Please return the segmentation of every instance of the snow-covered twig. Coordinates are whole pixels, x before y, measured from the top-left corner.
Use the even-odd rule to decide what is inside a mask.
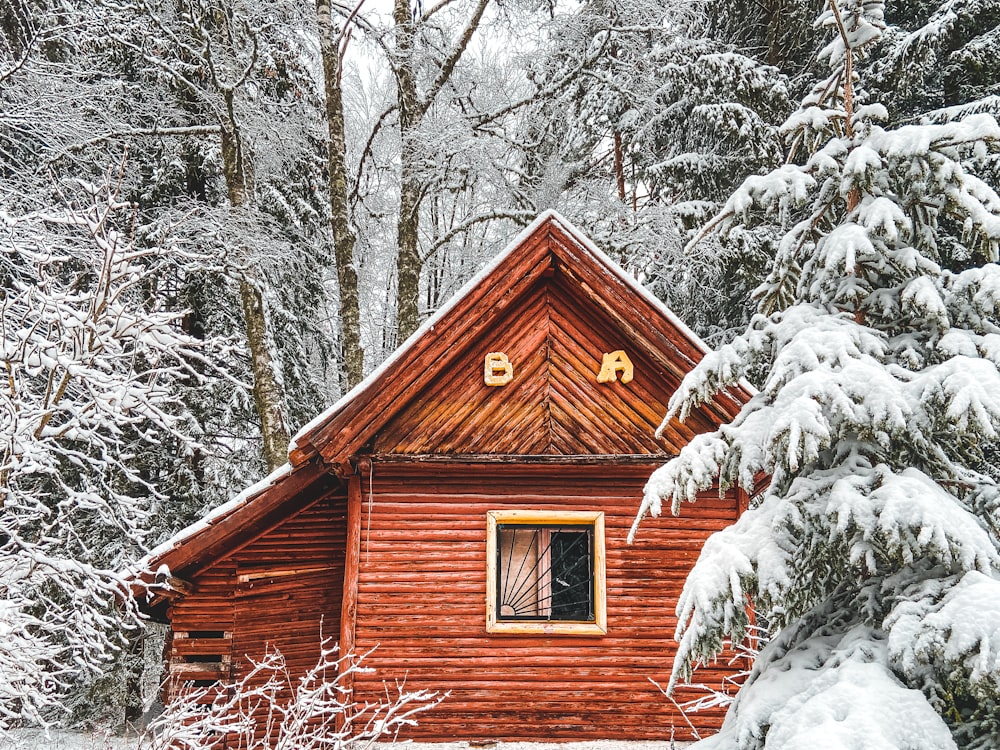
[[[384,700],[358,704],[346,686],[357,674],[373,672],[363,662],[370,653],[340,655],[338,647],[331,639],[320,638],[318,661],[303,675],[296,677],[279,650],[269,650],[240,680],[201,687],[188,686],[147,729],[140,741],[139,750],[211,750],[223,736],[233,746],[250,750],[366,750],[379,741],[394,741],[405,727],[415,725],[417,715],[438,705],[448,695],[425,691],[407,691],[404,683],[386,684]]]

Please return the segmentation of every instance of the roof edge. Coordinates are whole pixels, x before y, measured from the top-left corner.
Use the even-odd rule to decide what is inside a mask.
[[[338,414],[344,407],[369,388],[405,356],[415,343],[436,325],[473,289],[513,252],[545,224],[554,222],[582,237],[577,229],[554,209],[549,209],[540,214],[515,237],[489,262],[460,287],[445,304],[440,307],[430,316],[398,347],[360,382],[329,407],[318,414],[298,430],[291,440],[288,449],[291,462],[297,465],[312,455],[315,451],[300,452],[300,443],[307,434],[315,431]]]

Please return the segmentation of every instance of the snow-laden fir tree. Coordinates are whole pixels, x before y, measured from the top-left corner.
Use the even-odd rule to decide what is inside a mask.
[[[747,633],[749,603],[776,632],[731,707],[720,734],[704,742],[703,747],[807,749],[994,748],[1000,746],[1000,491],[987,456],[1000,428],[1000,265],[1000,195],[975,174],[975,165],[1000,145],[1000,125],[987,113],[941,123],[883,129],[884,107],[867,102],[856,86],[855,64],[880,36],[884,9],[878,0],[836,0],[819,19],[834,37],[821,54],[832,70],[784,126],[797,157],[783,167],[744,182],[711,225],[724,231],[777,214],[788,226],[767,282],[759,290],[761,309],[743,335],[703,360],[673,396],[668,417],[679,416],[750,373],[762,373],[761,386],[733,422],[698,438],[650,478],[640,516],[659,514],[665,500],[675,512],[713,482],[744,487],[754,499],[735,525],[710,537],[680,596],[674,683]]]

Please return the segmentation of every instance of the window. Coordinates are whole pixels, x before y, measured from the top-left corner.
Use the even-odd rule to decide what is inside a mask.
[[[488,511],[487,519],[487,631],[493,633],[603,635],[606,631],[604,517],[602,512],[578,511],[515,511]]]

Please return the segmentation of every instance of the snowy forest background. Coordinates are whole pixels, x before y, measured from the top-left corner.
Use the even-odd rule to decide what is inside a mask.
[[[685,499],[716,476],[761,492],[745,526],[709,546],[686,591],[682,655],[697,662],[745,631],[745,595],[780,634],[750,683],[765,686],[717,740],[724,747],[813,747],[775,718],[804,683],[785,688],[772,675],[806,669],[795,649],[835,672],[846,665],[879,663],[879,677],[844,671],[873,704],[891,694],[922,718],[896,727],[874,707],[842,747],[1000,747],[1000,527],[994,446],[1000,417],[997,249],[1000,242],[1000,3],[996,0],[780,0],[396,1],[390,4],[231,0],[9,0],[0,7],[0,319],[6,382],[0,402],[0,735],[27,722],[123,725],[138,719],[144,633],[115,603],[123,573],[143,552],[284,461],[289,435],[375,367],[527,222],[555,207],[643,282],[720,353],[695,372],[670,407],[677,413],[744,375],[762,389],[738,422],[699,443],[654,479],[642,512]],[[829,677],[811,716],[848,688],[848,678]],[[766,488],[751,487],[760,471],[773,477]]]

